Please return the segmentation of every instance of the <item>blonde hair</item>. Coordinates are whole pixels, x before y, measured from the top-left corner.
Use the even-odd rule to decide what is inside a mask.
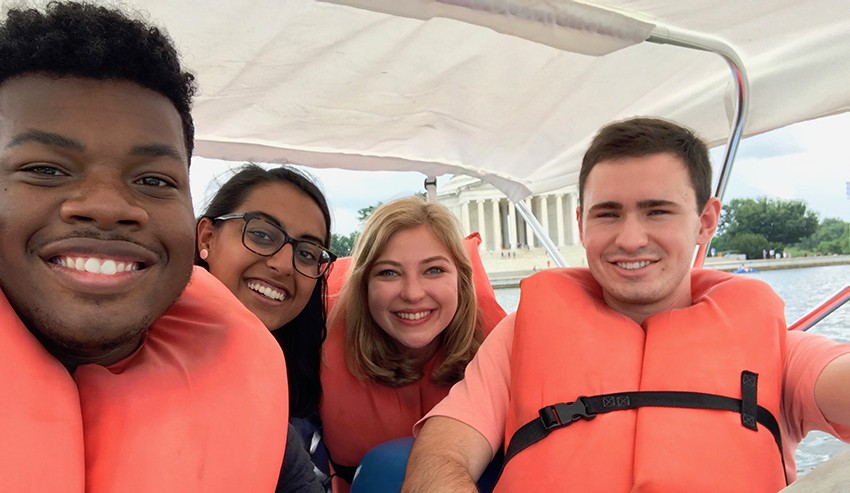
[[[422,371],[411,358],[403,356],[391,337],[384,332],[370,314],[368,306],[368,281],[370,271],[392,237],[398,231],[425,225],[448,248],[458,273],[458,306],[454,317],[439,336],[440,346],[445,358],[433,371],[431,378],[436,385],[449,386],[462,378],[464,369],[479,347],[483,338],[478,315],[471,264],[457,220],[446,207],[436,203],[428,203],[417,197],[407,197],[381,205],[372,214],[355,244],[349,275],[331,315],[332,320],[343,316],[346,326],[345,344],[346,352],[346,363],[351,373],[359,378],[367,378],[389,386],[398,387],[414,382],[422,377]]]

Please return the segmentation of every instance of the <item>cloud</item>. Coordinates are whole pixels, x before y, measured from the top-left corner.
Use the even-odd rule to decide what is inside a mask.
[[[821,218],[836,217],[850,222],[850,200],[846,196],[846,182],[850,181],[850,148],[846,144],[850,134],[850,113],[834,116],[797,124],[758,137],[747,139],[741,144],[741,151],[734,165],[724,200],[728,201],[734,198],[751,198],[762,196],[773,198],[805,200],[810,209],[817,211]],[[798,148],[793,152],[770,152],[764,147],[771,142],[776,143],[778,149],[783,149],[779,143],[782,138],[794,142],[794,146],[785,146],[787,150]],[[718,163],[722,158],[722,149],[712,149],[712,162]],[[751,140],[765,137],[752,148]]]
[[[776,130],[744,139],[739,146],[738,155],[738,159],[750,159],[767,158],[771,157],[797,153],[805,151],[805,147],[798,142],[793,128],[788,127],[784,127]]]

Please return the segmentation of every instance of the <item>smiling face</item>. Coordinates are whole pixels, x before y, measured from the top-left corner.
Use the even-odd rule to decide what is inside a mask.
[[[718,198],[709,199],[702,211],[697,211],[695,193],[684,163],[672,154],[663,153],[641,157],[599,162],[591,170],[585,185],[583,208],[578,211],[580,234],[591,272],[602,288],[606,304],[640,323],[648,316],[661,311],[689,306],[691,299],[689,274],[696,245],[707,243],[716,229],[720,206]]]
[[[450,252],[431,231],[426,225],[397,231],[388,242],[369,272],[367,286],[369,311],[378,326],[395,341],[399,348],[415,358],[427,359],[435,352],[439,341],[438,337],[449,324],[455,315],[458,305],[458,274]]]
[[[0,220],[0,285],[20,317],[54,355],[69,367],[88,362],[104,364],[115,362],[134,351],[150,324],[172,304],[185,287],[191,272],[194,224],[186,154],[180,116],[167,98],[130,82],[26,75],[8,80],[0,88]]]
[[[305,307],[318,281],[305,276],[294,270],[292,261],[293,245],[287,244],[272,257],[263,257],[248,250],[242,242],[243,219],[231,219],[214,224],[206,217],[198,225],[198,249],[207,249],[209,270],[217,278],[251,311],[271,330],[277,330],[293,320]],[[325,236],[326,224],[320,207],[310,196],[289,183],[273,182],[259,185],[247,195],[246,199],[234,212],[262,212],[284,229],[293,238],[310,240],[323,245],[328,241]]]

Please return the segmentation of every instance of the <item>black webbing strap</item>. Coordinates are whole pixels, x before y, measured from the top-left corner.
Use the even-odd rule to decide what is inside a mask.
[[[757,398],[757,381],[758,375],[752,372],[747,371],[743,371],[741,377],[742,398],[741,405],[741,415],[742,425],[747,428],[753,430],[757,430],[757,415],[758,411]]]
[[[338,464],[329,456],[329,461],[333,468],[333,476],[337,476],[343,479],[350,484],[352,483],[358,466],[346,466]]]
[[[550,405],[539,410],[539,418],[533,420],[520,427],[511,438],[506,452],[502,470],[513,456],[544,438],[556,428],[561,428],[581,419],[590,420],[598,414],[642,407],[665,407],[724,410],[741,413],[743,426],[756,431],[758,422],[771,432],[782,456],[781,436],[778,422],[770,411],[756,404],[757,374],[746,371],[742,373],[742,400],[719,395],[694,392],[662,391],[642,391],[607,394],[588,397],[583,395],[573,402]]]

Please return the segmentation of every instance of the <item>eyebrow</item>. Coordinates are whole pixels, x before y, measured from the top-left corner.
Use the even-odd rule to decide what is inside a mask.
[[[264,219],[274,225],[285,231],[289,234],[284,225],[275,217],[269,214],[259,210],[250,212],[255,212],[261,216]],[[316,243],[324,247],[324,242],[320,238],[310,234],[305,235],[297,237],[292,237],[299,241],[304,240]]]
[[[441,255],[437,255],[439,256],[434,256],[423,259],[419,264],[425,264],[430,263],[436,261],[444,261],[452,263],[450,259]],[[402,264],[396,261],[385,259],[377,260],[373,265],[386,264],[396,266],[401,266]]]
[[[623,205],[621,203],[612,201],[600,202],[602,203],[593,204],[587,211],[604,210],[619,210],[623,209]]]
[[[297,238],[300,241],[309,241],[317,244],[324,247],[323,241],[319,238],[312,235],[306,234],[308,235],[301,236]]]
[[[426,263],[430,263],[436,261],[444,261],[452,263],[450,259],[444,256],[440,255],[436,256],[433,256],[422,260],[420,263],[424,264]]]
[[[673,201],[662,199],[648,199],[637,202],[637,206],[641,209],[646,209],[660,207],[678,207],[677,203]],[[602,203],[595,204],[588,209],[589,211],[602,210],[622,210],[624,207],[622,203],[612,201],[600,202]]]
[[[129,155],[145,157],[169,157],[182,162],[186,159],[177,149],[171,146],[159,144],[148,144],[146,145],[140,145],[132,147]]]
[[[6,146],[6,149],[32,142],[39,143],[45,145],[78,151],[86,150],[84,144],[78,140],[56,133],[30,129],[13,137]],[[129,154],[134,156],[147,157],[169,157],[181,162],[185,159],[178,150],[171,146],[159,144],[147,144],[132,147]]]
[[[677,207],[678,205],[676,202],[668,200],[662,199],[649,199],[638,202],[638,207],[644,209],[648,208],[665,207]]]
[[[14,136],[4,148],[9,148],[25,144],[30,142],[34,142],[50,146],[59,147],[80,151],[84,150],[84,145],[79,141],[63,135],[55,133],[36,130],[29,130]]]

